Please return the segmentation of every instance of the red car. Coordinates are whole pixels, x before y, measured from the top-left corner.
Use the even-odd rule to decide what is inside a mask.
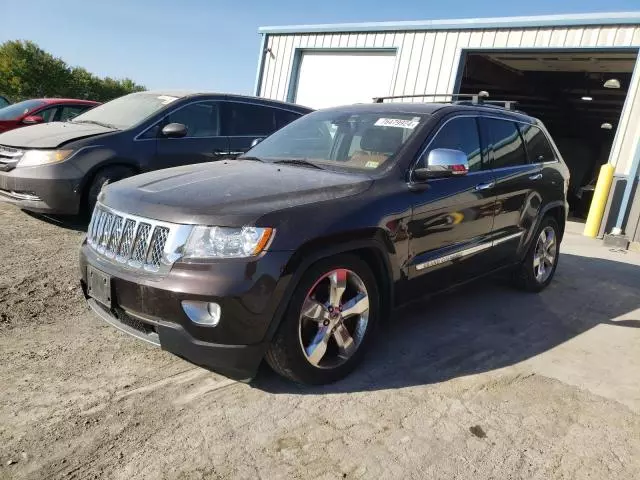
[[[56,121],[65,121],[70,119],[89,109],[100,104],[93,101],[72,99],[50,98],[45,99],[32,99],[13,104],[0,109],[0,133],[17,128],[25,126]]]

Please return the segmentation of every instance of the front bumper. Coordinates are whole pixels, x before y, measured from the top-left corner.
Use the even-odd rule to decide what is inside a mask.
[[[132,318],[127,320],[119,319],[98,302],[89,297],[88,304],[95,314],[111,325],[124,332],[157,346],[197,365],[211,369],[237,380],[246,381],[254,377],[269,344],[245,345],[226,345],[203,342],[194,338],[179,326],[168,322],[159,322],[154,325],[146,324],[147,333],[142,330],[138,323],[144,323]]]
[[[21,208],[35,212],[74,215],[79,212],[80,200],[79,186],[82,179],[82,172],[70,164],[64,162],[59,164],[20,168],[15,168],[7,172],[0,172],[0,200],[6,202],[14,204]]]
[[[269,345],[269,332],[283,297],[288,279],[280,276],[290,256],[288,252],[270,252],[255,260],[233,260],[210,263],[177,263],[166,276],[160,277],[140,272],[126,271],[104,260],[85,243],[80,252],[80,272],[82,288],[93,311],[104,320],[122,331],[160,347],[193,363],[213,370],[235,379],[246,380],[254,376]],[[223,312],[220,322],[216,327],[199,325],[189,319],[181,307],[182,300],[194,300],[219,303]],[[111,307],[106,307],[87,295],[87,264],[111,276]]]

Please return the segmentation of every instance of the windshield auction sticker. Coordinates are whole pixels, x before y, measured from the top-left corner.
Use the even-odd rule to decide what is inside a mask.
[[[165,95],[157,96],[158,100],[161,100],[163,105],[167,105],[172,102],[178,99],[176,97]]]
[[[375,122],[375,126],[390,127],[394,127],[408,129],[414,129],[419,123],[419,121],[411,120],[398,119],[388,118],[380,118]]]

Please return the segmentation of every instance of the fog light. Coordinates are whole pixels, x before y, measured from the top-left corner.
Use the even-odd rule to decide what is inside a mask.
[[[221,309],[220,305],[214,302],[188,301],[182,301],[182,307],[185,313],[192,322],[202,325],[210,326],[214,327],[217,326],[221,318]]]
[[[211,318],[214,319],[214,324],[216,324],[216,326],[219,321],[221,316],[221,308],[219,304],[213,302],[209,302],[207,308],[208,312]]]

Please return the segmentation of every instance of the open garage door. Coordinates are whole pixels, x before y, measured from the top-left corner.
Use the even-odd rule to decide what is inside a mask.
[[[595,182],[600,166],[608,161],[613,141],[626,97],[638,51],[605,50],[601,49],[596,51],[535,51],[471,52],[465,55],[460,93],[475,93],[485,89],[493,99],[512,99],[518,102],[516,108],[542,120],[548,128],[571,171],[569,199],[572,216],[584,218],[588,212]]]
[[[389,92],[395,60],[395,52],[369,52],[303,51],[301,58],[294,99],[298,104],[318,109],[341,105],[357,103],[370,103],[373,97],[380,96],[380,92]]]

